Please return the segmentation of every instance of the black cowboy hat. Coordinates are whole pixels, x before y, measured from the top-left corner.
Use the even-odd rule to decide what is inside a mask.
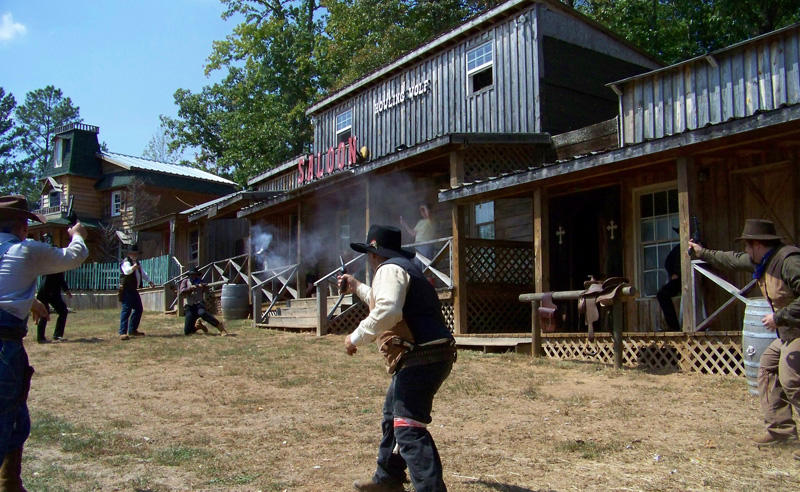
[[[760,240],[765,241],[782,239],[782,236],[777,235],[774,223],[772,221],[761,219],[746,219],[746,220],[741,237],[736,238],[736,240]]]
[[[194,266],[193,266],[187,270],[186,273],[187,277],[189,275],[200,275],[200,271]]]
[[[390,226],[372,225],[367,235],[366,243],[351,243],[350,245],[353,250],[362,253],[366,253],[370,252],[386,258],[400,257],[413,258],[416,254],[414,250],[403,248],[401,246],[401,233],[400,229]]]
[[[130,253],[137,253],[137,254],[141,252],[140,248],[139,248],[138,244],[134,244],[128,251]]]
[[[46,223],[46,218],[42,215],[33,213],[29,211],[27,199],[21,195],[8,195],[0,197],[0,219],[16,219],[23,218],[36,221],[42,223]]]

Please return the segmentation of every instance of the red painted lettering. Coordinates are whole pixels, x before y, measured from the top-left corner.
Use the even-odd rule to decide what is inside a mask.
[[[340,142],[337,148],[336,153],[336,160],[337,168],[340,170],[344,169],[346,161],[346,147],[345,142]]]
[[[308,157],[307,171],[306,178],[306,182],[309,183],[313,180],[314,174],[314,169],[316,161],[315,158],[314,154],[310,154]]]
[[[321,178],[323,177],[325,168],[324,163],[319,154],[317,154],[317,162],[315,167],[316,175],[317,178]]]
[[[306,158],[302,157],[298,159],[298,184],[303,184],[304,182],[305,175],[304,174],[304,169],[305,159]]]
[[[357,161],[358,156],[357,141],[356,137],[352,136],[348,138],[348,154],[347,165],[349,166],[355,164]]]
[[[327,174],[331,174],[334,170],[336,163],[337,160],[338,162],[338,155],[335,155],[335,158],[330,158],[333,157],[329,152],[328,158],[326,162],[326,170]]]
[[[330,147],[327,152],[326,158],[327,162],[330,167],[329,173],[333,171],[335,160],[335,149],[334,147]]]

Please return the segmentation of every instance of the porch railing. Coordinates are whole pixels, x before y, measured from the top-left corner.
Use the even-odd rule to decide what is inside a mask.
[[[298,299],[298,293],[297,283],[299,264],[293,264],[276,267],[272,267],[252,273],[252,283],[250,289],[253,308],[253,324],[266,322],[276,303],[283,298]],[[269,304],[266,310],[262,312],[263,299],[267,299]]]

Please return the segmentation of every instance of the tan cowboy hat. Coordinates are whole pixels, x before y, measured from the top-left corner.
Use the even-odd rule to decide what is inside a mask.
[[[28,203],[26,198],[21,195],[8,195],[0,197],[0,219],[13,219],[24,218],[42,223],[46,223],[46,219],[44,216],[30,212],[28,208]]]
[[[782,236],[777,235],[774,223],[772,221],[761,219],[747,219],[741,236],[735,239],[738,240],[761,240],[765,241],[782,239]]]

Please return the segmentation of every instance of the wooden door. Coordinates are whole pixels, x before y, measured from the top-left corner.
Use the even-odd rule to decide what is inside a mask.
[[[550,246],[550,283],[552,291],[583,290],[583,283],[591,276],[598,279],[622,275],[622,239],[620,205],[620,188],[615,186],[555,197],[550,200],[550,235],[548,239]],[[564,303],[562,308],[567,317],[561,331],[574,331],[579,329],[576,302]]]
[[[796,232],[795,202],[796,196],[795,174],[793,164],[789,162],[775,164],[770,164],[742,170],[733,170],[732,175],[732,189],[742,196],[734,196],[733,202],[737,220],[733,225],[740,230],[746,218],[755,218],[771,220],[775,223],[778,234],[785,237],[785,243],[798,244],[798,238]]]

